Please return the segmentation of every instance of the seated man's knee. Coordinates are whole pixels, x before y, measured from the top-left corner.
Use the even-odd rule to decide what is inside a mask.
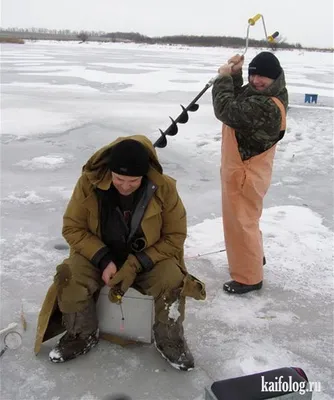
[[[62,312],[67,313],[80,311],[92,297],[95,291],[99,289],[99,283],[94,275],[94,274],[90,276],[80,272],[80,269],[76,268],[70,264],[64,262],[57,267],[57,272],[54,279],[54,282],[57,288],[58,305]]]
[[[56,273],[54,277],[54,282],[58,290],[67,286],[68,286],[71,281],[72,281],[73,277],[70,265],[65,263],[61,263],[63,264],[58,265],[56,269]]]
[[[169,291],[175,289],[181,288],[184,278],[184,274],[180,268],[174,260],[165,260],[156,264],[154,268],[155,274],[156,285],[160,285],[163,291]]]

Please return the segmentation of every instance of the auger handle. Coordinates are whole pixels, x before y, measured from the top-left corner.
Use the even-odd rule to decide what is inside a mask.
[[[249,18],[248,23],[249,25],[254,26],[255,24],[262,16],[261,14],[256,14],[253,18]]]
[[[262,14],[256,14],[253,18],[249,18],[248,23],[247,33],[246,40],[246,45],[244,50],[241,55],[244,56],[246,53],[248,49],[249,31],[249,27],[255,25],[256,21],[258,21],[261,17],[263,20]],[[214,81],[221,75],[219,74],[218,73],[215,77],[211,78],[209,82],[207,84],[207,88],[208,88],[213,85]],[[235,64],[232,63],[229,63],[230,68],[231,67]],[[277,31],[277,35],[278,37],[278,33]],[[274,35],[273,33],[272,37]],[[264,24],[264,19],[263,22]]]
[[[276,39],[279,35],[279,32],[277,31],[275,32],[271,35],[267,37],[267,40],[271,43],[275,41],[275,37]]]

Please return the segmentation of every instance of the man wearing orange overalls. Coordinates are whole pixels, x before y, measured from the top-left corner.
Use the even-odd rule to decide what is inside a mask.
[[[231,58],[226,65],[221,66],[218,71],[220,76],[214,82],[212,92],[214,111],[217,118],[223,122],[222,141],[221,179],[222,185],[222,205],[224,232],[229,269],[232,280],[224,284],[224,291],[233,294],[241,294],[262,288],[263,274],[263,267],[265,261],[261,231],[259,225],[263,207],[263,199],[270,185],[274,158],[277,142],[283,138],[286,126],[286,112],[288,104],[288,95],[286,87],[284,73],[277,58],[271,52],[261,52],[250,62],[248,70],[248,84],[243,86],[242,69],[244,60],[242,56],[237,55]]]

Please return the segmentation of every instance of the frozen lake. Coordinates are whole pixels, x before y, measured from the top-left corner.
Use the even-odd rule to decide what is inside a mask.
[[[321,382],[322,391],[313,395],[316,400],[334,399],[333,380],[333,235],[333,114],[334,83],[332,54],[281,50],[277,54],[285,70],[290,99],[287,133],[278,147],[272,185],[266,198],[262,226],[267,261],[264,290],[233,299],[222,291],[222,284],[229,278],[225,253],[188,260],[188,268],[207,283],[208,299],[204,302],[189,301],[185,326],[188,341],[196,361],[196,370],[186,374],[171,369],[151,346],[124,349],[104,342],[86,356],[62,365],[52,365],[46,357],[52,343],[46,343],[38,358],[33,353],[36,318],[47,287],[51,282],[56,266],[67,254],[54,249],[54,244],[61,242],[62,215],[82,166],[94,151],[117,137],[140,133],[155,141],[159,136],[158,128],[165,130],[169,124],[169,116],[176,118],[180,111],[180,104],[187,105],[216,72],[218,67],[234,54],[234,49],[149,46],[128,44],[35,43],[21,45],[1,45],[1,241],[2,257],[1,280],[1,328],[14,321],[19,322],[22,303],[28,325],[27,331],[23,333],[23,345],[19,350],[6,352],[1,361],[1,399],[98,400],[108,393],[125,392],[136,400],[202,400],[205,386],[217,380],[288,366],[298,366],[304,369],[310,380]],[[211,101],[211,89],[199,101],[200,109],[189,120],[158,154],[166,172],[177,179],[180,193],[188,210],[189,232],[186,247],[188,257],[225,248],[220,218],[220,188],[219,177],[221,124],[214,116]],[[304,93],[318,93],[318,104],[304,105]],[[246,64],[257,53],[252,49],[246,53]]]

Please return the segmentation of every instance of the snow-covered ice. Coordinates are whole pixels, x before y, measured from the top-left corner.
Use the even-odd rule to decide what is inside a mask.
[[[94,151],[120,135],[147,134],[154,142],[159,136],[158,128],[166,129],[169,124],[169,115],[175,118],[181,110],[179,104],[187,105],[217,71],[218,66],[234,54],[233,49],[117,44],[35,42],[22,46],[2,44],[1,121],[1,329],[14,321],[19,323],[22,305],[27,319],[27,331],[22,331],[23,345],[19,350],[7,350],[1,360],[1,399],[6,400],[100,400],[108,394],[125,393],[135,400],[200,400],[204,398],[204,387],[217,380],[288,366],[302,367],[311,381],[321,381],[322,392],[312,394],[315,400],[334,399],[333,376],[333,113],[334,82],[332,54],[300,51],[280,51],[276,53],[285,69],[290,99],[287,132],[277,151],[272,185],[266,199],[261,223],[267,260],[263,290],[240,297],[228,296],[222,289],[223,283],[229,278],[220,213],[219,163],[221,126],[213,114],[210,90],[199,100],[199,111],[190,114],[189,123],[180,126],[178,135],[168,139],[168,146],[158,151],[164,170],[178,180],[178,187],[188,211],[189,230],[186,245],[187,266],[191,272],[206,282],[208,298],[205,302],[188,301],[185,327],[187,340],[196,360],[196,369],[186,374],[171,368],[150,345],[122,348],[103,341],[87,355],[62,365],[48,362],[48,353],[55,341],[46,342],[37,358],[32,352],[38,312],[57,265],[68,253],[53,246],[64,243],[61,237],[62,216],[82,166]],[[304,105],[304,93],[319,94],[318,104]],[[246,55],[246,63],[257,53],[250,48]]]

